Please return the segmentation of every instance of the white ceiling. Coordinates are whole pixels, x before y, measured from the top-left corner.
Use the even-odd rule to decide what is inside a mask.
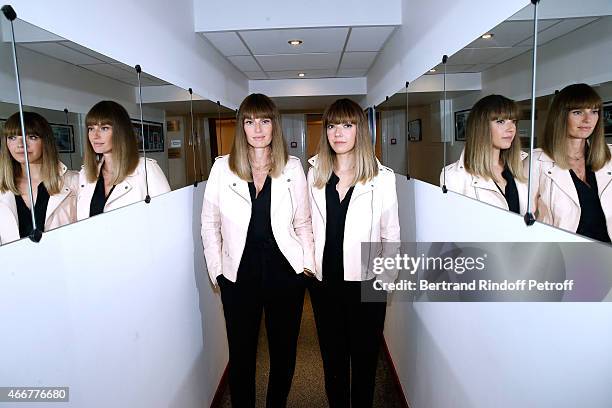
[[[507,20],[488,32],[494,34],[493,38],[487,40],[480,37],[461,50],[449,57],[446,66],[447,73],[470,73],[481,72],[532,50],[533,36],[533,21],[518,20]],[[585,17],[583,18],[555,19],[542,20],[538,21],[538,47],[552,40],[567,34],[587,24],[599,19],[599,17]],[[436,68],[436,75],[444,72],[444,66],[440,63]]]
[[[66,40],[56,41],[28,42],[18,43],[18,47],[23,47],[35,52],[79,67],[96,73],[134,87],[138,86],[137,74],[135,68],[116,61],[103,55],[72,42]],[[141,76],[141,82],[142,86],[155,86],[170,85],[164,81],[143,72]]]
[[[361,26],[359,27],[337,27],[232,31],[220,32],[205,32],[200,34],[209,41],[234,65],[250,79],[290,79],[299,78],[297,73],[306,73],[305,78],[364,77],[396,26]],[[288,40],[303,40],[301,46],[290,46]]]

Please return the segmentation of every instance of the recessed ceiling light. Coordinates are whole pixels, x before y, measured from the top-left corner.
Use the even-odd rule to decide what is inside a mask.
[[[429,71],[430,73],[434,73],[438,70],[434,69],[430,69]]]
[[[302,44],[304,42],[301,40],[289,40],[288,43],[293,46],[298,46]]]
[[[298,77],[305,77],[305,73],[298,73]]]
[[[492,33],[487,33],[483,35],[480,37],[483,39],[490,39],[495,35]]]

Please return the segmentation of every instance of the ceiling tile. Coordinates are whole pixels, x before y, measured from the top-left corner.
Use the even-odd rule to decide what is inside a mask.
[[[493,29],[487,32],[495,34],[492,38],[487,40],[480,38],[480,37],[468,45],[467,48],[509,47],[513,46],[523,41],[532,35],[533,31],[533,21],[505,21]],[[542,20],[538,22],[538,30],[541,31],[560,21],[558,20]]]
[[[463,72],[471,73],[475,73],[482,72],[491,68],[497,64],[489,63],[483,63],[481,64],[477,64],[472,66],[464,71]]]
[[[465,48],[459,51],[450,57],[449,56],[448,65],[471,65],[483,63],[498,63],[510,58],[511,57],[504,57],[505,54],[511,54],[515,48],[517,49],[514,52],[522,53],[529,49],[525,47],[499,47],[500,48]]]
[[[381,27],[356,27],[352,28],[347,45],[346,51],[379,51],[392,32],[396,29],[392,26],[383,26]]]
[[[446,70],[447,74],[461,73],[470,72],[475,72],[468,70],[475,65],[471,64],[450,64],[450,58],[448,63],[446,65]],[[427,72],[430,74],[444,74],[444,64],[439,64],[433,68],[437,72]]]
[[[538,45],[540,46],[554,39],[564,35],[584,25],[588,24],[597,19],[598,18],[576,18],[572,19],[567,19],[560,22],[543,31],[539,31],[538,38]],[[522,46],[532,46],[533,40],[533,36],[528,36],[530,37],[518,45]]]
[[[250,79],[255,80],[265,79],[269,79],[267,75],[264,72],[260,71],[248,71],[246,72],[243,73]]]
[[[343,56],[341,64],[339,69],[368,69],[372,64],[378,53],[376,52],[345,52]]]
[[[367,69],[340,69],[338,72],[337,76],[340,77],[362,77],[366,76],[367,72]]]
[[[348,32],[348,28],[315,28],[313,29],[292,29],[270,30],[243,31],[239,32],[242,37],[254,55],[292,54],[315,53],[323,53],[342,52]],[[295,39],[303,40],[303,44],[299,46],[290,46],[287,41]]]
[[[295,70],[283,71],[269,71],[267,72],[271,80],[272,79],[301,79],[298,75],[301,71],[307,75],[303,78],[305,79],[328,78],[335,77],[336,69],[324,70],[312,70],[308,70],[300,71]]]
[[[87,48],[75,43],[68,41],[62,41],[61,44],[72,49],[83,53],[91,56],[100,60],[104,62],[113,63],[118,62],[111,58]]]
[[[250,53],[236,33],[237,32],[219,32],[215,33],[209,33],[201,34],[206,38],[225,56],[239,56],[250,55]]]
[[[74,65],[93,64],[103,62],[98,59],[64,46],[58,43],[53,43],[47,42],[45,43],[33,43],[21,44],[21,46],[42,54],[67,62]]]
[[[254,58],[250,56],[233,56],[228,58],[238,69],[244,72],[251,71],[256,71],[261,70]]]
[[[324,53],[318,53],[316,54],[280,55],[261,55],[256,57],[264,70],[269,71],[309,70],[310,69],[336,69],[338,65],[340,57],[340,53],[332,53],[328,54]]]
[[[90,64],[80,66],[83,68],[111,78],[137,86],[138,84],[136,72],[131,73],[120,67],[120,64],[110,64],[103,63],[99,64]]]

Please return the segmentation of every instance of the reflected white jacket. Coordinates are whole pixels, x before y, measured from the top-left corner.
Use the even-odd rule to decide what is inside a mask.
[[[396,179],[393,171],[377,162],[379,169],[378,175],[366,183],[357,183],[354,187],[346,214],[343,249],[344,281],[360,281],[372,279],[375,275],[368,267],[375,257],[395,257],[399,250],[400,244],[400,232],[396,186]],[[326,236],[326,199],[325,188],[314,188],[315,173],[317,169],[317,155],[308,160],[312,166],[309,170],[308,177],[309,198],[311,202],[312,212],[312,223],[315,242],[316,278],[322,281],[322,262]],[[397,275],[397,270],[393,270],[378,278],[384,281],[394,281]],[[362,242],[370,243],[368,254],[361,254]]]
[[[464,149],[458,161],[445,167],[446,169],[446,186],[448,190],[509,211],[508,203],[505,198],[498,189],[493,180],[483,178],[483,177],[472,175],[465,170],[464,165]],[[526,182],[522,182],[515,178],[515,182],[518,191],[520,215],[524,215],[527,210],[527,203],[528,187]],[[526,163],[527,153],[521,151],[521,160]],[[444,182],[444,168],[440,175],[440,187]]]
[[[212,283],[216,285],[216,277],[222,275],[232,282],[236,281],[238,269],[246,242],[246,238],[251,215],[251,200],[248,184],[229,169],[229,155],[217,157],[213,165],[206,185],[201,216],[202,227],[201,232],[208,272]],[[276,243],[296,273],[302,273],[304,269],[314,270],[313,240],[309,202],[307,196],[306,180],[300,159],[290,156],[279,177],[272,178],[271,187],[271,226]]]
[[[556,165],[556,162],[540,149],[535,149],[533,154],[532,173],[533,186],[532,193],[535,214],[537,220],[574,233],[578,228],[581,213],[581,209],[578,194],[568,169],[563,169]],[[608,234],[612,237],[612,161],[609,161],[603,168],[595,172],[600,200],[606,218]],[[528,163],[525,163],[525,172],[528,168]],[[608,146],[612,152],[612,145]]]
[[[141,157],[137,167],[133,173],[128,176],[120,183],[115,186],[105,205],[104,210],[106,212],[119,208],[144,200],[147,193],[145,177],[145,159]],[[93,196],[97,180],[93,182],[88,182],[84,167],[79,173],[79,189],[77,199],[77,215],[78,221],[89,217],[91,201]],[[147,158],[146,170],[150,197],[154,197],[166,193],[170,191],[170,187],[166,178],[161,168],[154,159]],[[97,167],[100,168],[102,164],[102,160]]]
[[[50,196],[47,206],[44,229],[45,231],[49,231],[55,228],[72,223],[76,221],[76,202],[78,177],[78,173],[74,171],[69,171],[65,165],[60,162],[60,171],[63,182],[59,193]],[[19,228],[17,208],[14,194],[11,192],[0,193],[0,244],[4,244],[19,239]]]

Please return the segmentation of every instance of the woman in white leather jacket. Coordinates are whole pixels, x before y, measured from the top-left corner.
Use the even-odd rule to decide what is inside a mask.
[[[36,223],[39,231],[44,232],[76,221],[77,173],[69,170],[60,162],[52,130],[45,118],[34,112],[23,112],[25,128]],[[19,113],[15,113],[7,119],[4,129],[4,139],[0,153],[0,204],[3,208],[3,216],[0,225],[0,243],[4,244],[21,237],[29,236],[34,230],[31,216],[28,180],[26,176],[25,155]]]
[[[340,99],[333,103],[323,115],[324,132],[321,137],[317,156],[308,160],[313,167],[309,170],[308,179],[315,241],[316,279],[311,281],[310,290],[324,368],[326,391],[330,407],[345,407],[352,406],[367,407],[372,405],[376,367],[386,310],[386,292],[374,290],[374,280],[391,282],[395,279],[395,270],[375,277],[370,267],[374,257],[396,257],[400,244],[400,233],[394,172],[376,161],[366,117],[359,105],[348,99]]]
[[[148,194],[152,197],[171,191],[169,185],[163,172],[155,160],[146,158],[139,158],[137,140],[127,111],[119,104],[113,101],[101,101],[92,107],[86,117],[88,142],[85,147],[84,164],[79,174],[79,191],[77,199],[77,216],[79,220],[144,200]]]
[[[255,407],[255,362],[261,315],[264,310],[270,360],[270,371],[266,403],[267,407],[285,407],[295,367],[297,341],[301,321],[305,284],[304,272],[314,271],[312,228],[305,176],[299,159],[288,155],[281,128],[280,114],[271,99],[261,94],[253,94],[244,99],[239,109],[234,142],[230,155],[216,158],[207,182],[202,209],[202,237],[208,272],[212,283],[220,287],[229,345],[229,381],[232,407]]]
[[[566,87],[555,96],[547,117],[545,132],[542,139],[542,148],[533,151],[532,189],[534,209],[537,220],[573,232],[604,242],[609,242],[612,235],[612,145],[605,145],[602,100],[592,87],[585,84],[575,84]]]
[[[440,176],[440,186],[446,185],[446,189],[519,214],[525,214],[527,203],[527,181],[523,173],[523,161],[528,155],[520,150],[520,138],[516,137],[516,127],[520,111],[515,102],[501,95],[490,95],[479,100],[472,108],[468,117],[466,129],[466,145],[458,161],[442,169]]]

